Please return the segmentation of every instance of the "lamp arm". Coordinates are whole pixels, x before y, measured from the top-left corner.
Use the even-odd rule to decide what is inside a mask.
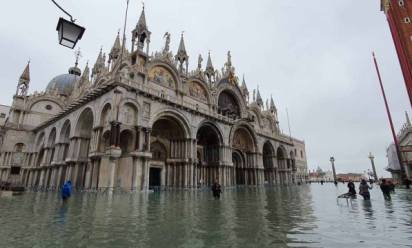
[[[67,15],[68,15],[73,23],[77,20],[75,19],[73,19],[72,15],[71,15],[58,4],[53,0],[51,0],[57,7]]]

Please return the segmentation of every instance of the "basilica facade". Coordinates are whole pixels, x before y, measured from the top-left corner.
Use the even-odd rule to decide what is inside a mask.
[[[30,71],[28,63],[19,79],[17,89],[5,123],[0,128],[0,180],[24,185],[29,188],[36,187],[56,189],[69,179],[77,189],[106,189],[121,188],[127,190],[146,190],[153,187],[190,188],[211,185],[215,180],[224,186],[247,185],[271,185],[296,183],[307,179],[306,155],[304,142],[284,134],[280,131],[276,107],[273,99],[263,101],[259,91],[253,91],[251,100],[245,81],[237,78],[229,51],[226,62],[221,70],[215,70],[209,53],[204,69],[202,65],[203,59],[199,54],[196,70],[188,70],[189,60],[182,34],[177,54],[170,50],[171,37],[169,33],[164,34],[165,43],[161,51],[151,53],[149,48],[151,33],[147,27],[144,9],[132,34],[131,47],[125,48],[125,39],[117,36],[107,57],[101,50],[91,70],[87,64],[83,71],[79,69],[77,61],[67,74],[59,75],[52,79],[44,91],[28,94],[30,82]]]

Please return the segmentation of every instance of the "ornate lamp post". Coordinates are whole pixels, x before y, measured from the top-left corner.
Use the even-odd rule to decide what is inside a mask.
[[[374,161],[374,157],[370,151],[368,158],[370,159],[372,167],[373,174],[375,181],[378,181],[378,177],[377,175],[375,166]]]
[[[75,21],[71,15],[60,6],[53,0],[51,0],[55,5],[67,15],[70,17],[70,21],[67,20],[63,18],[59,18],[59,20],[56,29],[58,32],[58,36],[59,44],[60,44],[67,47],[72,49],[76,46],[77,42],[81,39],[85,30],[85,28],[74,23]]]
[[[337,182],[335,167],[334,163],[335,161],[334,157],[332,157],[334,156],[330,157],[330,161],[332,166],[332,170],[333,174],[334,182]]]

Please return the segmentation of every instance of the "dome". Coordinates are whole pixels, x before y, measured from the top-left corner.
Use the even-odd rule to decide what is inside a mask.
[[[72,92],[76,83],[80,78],[81,77],[74,74],[63,74],[55,77],[50,81],[46,89],[46,91],[52,91],[57,90],[58,94],[69,96]]]

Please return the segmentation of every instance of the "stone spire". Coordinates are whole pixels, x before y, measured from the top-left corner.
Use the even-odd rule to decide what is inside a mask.
[[[270,105],[270,110],[273,114],[274,113],[277,111],[276,107],[274,103],[274,101],[272,97],[272,96],[271,94]]]
[[[81,78],[83,82],[89,81],[90,73],[90,68],[89,70],[88,62],[87,62],[82,74]]]
[[[262,98],[260,94],[259,88],[257,88],[257,92],[256,101],[257,105],[261,107],[264,105]]]
[[[409,112],[405,111],[406,125],[409,127],[411,127],[411,124],[409,116],[408,117],[408,113]]]
[[[150,52],[149,51],[150,36],[151,34],[147,26],[144,6],[143,6],[141,14],[135,28],[132,32],[132,53],[134,50],[134,46],[137,45],[137,49],[139,50],[143,50],[145,41],[147,45],[146,49],[146,53]]]
[[[142,10],[142,11],[137,24],[136,27],[139,27],[141,29],[148,29],[147,27],[145,13],[145,9],[143,5]]]
[[[245,82],[245,78],[243,74],[243,76],[242,83],[240,88],[243,95],[246,101],[249,102],[249,92],[247,88],[247,86]]]
[[[79,80],[76,81],[74,88],[71,95],[72,98],[75,99],[79,98],[90,86],[89,76],[90,74],[90,70],[87,62],[82,74]]]
[[[92,77],[96,76],[97,75],[102,72],[105,66],[105,62],[106,56],[102,51],[102,48],[101,48],[98,56],[92,70]]]
[[[241,87],[242,91],[247,92],[245,93],[249,93],[247,87],[246,83],[245,82],[245,78],[243,74],[242,84]]]
[[[113,62],[114,61],[118,59],[120,55],[121,49],[120,35],[120,31],[119,31],[116,38],[112,48],[109,54],[109,61]]]
[[[210,52],[209,50],[207,62],[205,70],[205,74],[208,78],[210,83],[212,81],[212,77],[216,76],[215,75],[215,71],[214,68],[212,64],[210,53]]]
[[[28,92],[29,85],[30,79],[30,62],[29,60],[26,66],[19,79],[17,86],[16,92],[16,96],[26,96]]]
[[[183,63],[187,64],[186,65],[186,73],[188,70],[188,61],[189,57],[187,54],[185,47],[184,39],[183,34],[183,32],[182,31],[179,47],[177,53],[175,57],[175,60],[179,62],[179,71],[182,72],[183,72]]]

